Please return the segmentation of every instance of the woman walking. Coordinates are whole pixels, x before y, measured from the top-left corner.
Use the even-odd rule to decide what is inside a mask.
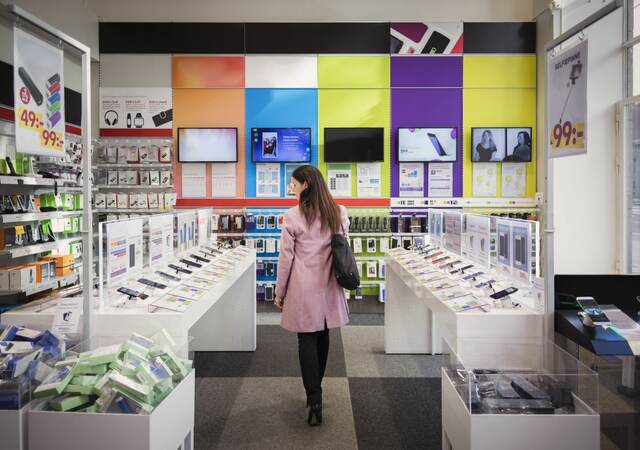
[[[308,424],[314,426],[322,424],[322,384],[329,348],[329,329],[340,327],[348,323],[348,309],[343,290],[338,284],[332,270],[331,236],[335,233],[347,233],[349,223],[346,208],[338,206],[333,199],[319,170],[308,164],[294,170],[290,181],[299,205],[287,211],[284,217],[278,264],[275,305],[282,310],[281,326],[287,330],[298,333],[299,358],[303,381],[307,397]]]

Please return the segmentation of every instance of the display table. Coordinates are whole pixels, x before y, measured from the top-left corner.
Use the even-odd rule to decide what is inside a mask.
[[[517,339],[540,339],[543,334],[543,314],[525,306],[515,309],[506,309],[494,308],[488,312],[478,309],[474,309],[456,313],[444,302],[439,299],[412,274],[407,270],[393,257],[387,257],[386,262],[386,286],[388,295],[385,304],[385,352],[390,354],[394,353],[415,354],[442,354],[442,341],[446,338],[455,347],[456,340],[468,338],[488,338],[508,340]]]
[[[164,328],[179,342],[186,342],[190,339],[189,351],[254,351],[256,347],[255,253],[252,249],[224,279],[207,291],[207,295],[201,299],[192,303],[183,313],[157,309],[152,312],[147,308],[102,306],[94,311],[94,335],[99,336],[125,337],[134,332],[150,336]],[[2,323],[23,325],[35,329],[45,329],[51,327],[55,312],[55,304],[44,307],[27,305],[2,315]]]
[[[585,349],[598,356],[616,356],[622,360],[622,380],[621,384],[623,393],[630,395],[637,394],[635,379],[636,357],[628,342],[624,337],[610,329],[606,329],[601,326],[593,327],[588,327],[584,325],[576,310],[555,310],[555,330],[559,334]],[[623,311],[630,317],[640,324],[640,317],[636,311]],[[618,309],[611,305],[600,305],[606,315],[608,309]]]

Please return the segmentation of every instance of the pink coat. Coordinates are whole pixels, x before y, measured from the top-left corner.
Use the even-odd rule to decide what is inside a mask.
[[[322,230],[319,218],[309,227],[298,206],[288,210],[284,217],[280,247],[276,289],[275,294],[284,299],[281,326],[289,331],[298,332],[312,332],[324,330],[325,321],[329,329],[342,326],[348,323],[348,309],[343,290],[338,284],[332,271],[331,231],[327,229]],[[346,209],[340,205],[341,219],[343,228],[346,233],[350,227]]]

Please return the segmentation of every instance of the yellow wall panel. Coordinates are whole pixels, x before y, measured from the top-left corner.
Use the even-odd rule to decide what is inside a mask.
[[[390,88],[390,56],[318,56],[318,88]]]
[[[326,178],[327,170],[324,160],[324,127],[384,127],[384,161],[381,166],[382,186],[381,197],[390,197],[390,89],[318,89],[319,114],[318,135],[318,154],[319,168]],[[352,196],[357,197],[356,182],[356,166],[355,162],[352,166]]]
[[[536,55],[474,55],[472,56],[466,55],[463,61],[463,88],[536,88]]]
[[[473,197],[472,179],[473,173],[473,164],[471,160],[471,127],[532,127],[532,162],[526,164],[527,168],[526,181],[526,197],[534,197],[536,192],[536,89],[464,89],[463,102],[463,174],[464,178],[463,191],[465,197]],[[498,163],[498,197],[501,197],[501,163]]]

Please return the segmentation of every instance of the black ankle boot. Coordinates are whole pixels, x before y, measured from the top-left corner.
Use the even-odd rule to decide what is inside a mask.
[[[316,403],[309,406],[308,419],[307,421],[309,426],[318,426],[322,424],[322,403]]]

